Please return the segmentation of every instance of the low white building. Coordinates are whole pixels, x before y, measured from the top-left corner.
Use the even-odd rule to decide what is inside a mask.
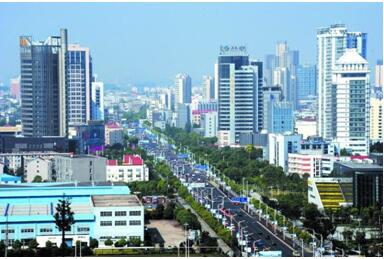
[[[287,133],[282,134],[269,134],[268,139],[268,151],[269,163],[273,165],[280,166],[283,168],[284,172],[288,173],[288,154],[293,153],[297,153],[301,150],[301,145],[302,135]]]
[[[201,123],[201,127],[203,128],[204,132],[204,137],[216,137],[217,134],[218,120],[217,112],[215,111],[209,111],[211,112],[204,113],[202,114]]]
[[[106,173],[107,177],[107,181],[114,182],[124,182],[147,181],[149,180],[149,169],[144,163],[143,159],[138,155],[125,155],[121,165],[118,165],[118,160],[107,160]]]
[[[301,154],[289,153],[288,156],[288,174],[297,174],[301,176],[307,175],[312,178],[312,177],[316,177],[329,176],[333,170],[333,166],[334,162],[339,160],[339,158],[331,155],[315,154]]]
[[[52,175],[53,163],[51,159],[49,159],[42,157],[38,157],[33,159],[32,159],[26,163],[24,171],[24,175],[26,176],[26,181],[29,182],[33,182],[36,176],[40,176],[42,181],[51,181],[52,179]]]

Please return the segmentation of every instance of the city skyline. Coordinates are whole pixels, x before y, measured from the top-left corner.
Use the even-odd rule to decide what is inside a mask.
[[[17,77],[20,71],[18,37],[22,35],[31,35],[36,39],[42,40],[62,28],[68,29],[68,43],[79,43],[89,48],[94,60],[94,72],[104,82],[124,85],[173,86],[175,74],[187,73],[192,77],[193,86],[201,84],[203,75],[213,75],[215,62],[221,44],[245,44],[251,57],[263,60],[266,54],[275,54],[276,41],[286,41],[292,50],[300,50],[300,63],[316,64],[316,30],[320,27],[326,27],[335,22],[343,22],[350,31],[368,32],[367,56],[372,71],[376,61],[382,57],[382,15],[382,3],[325,3],[321,4],[311,3],[250,3],[239,5],[232,3],[193,3],[149,4],[121,3],[117,4],[101,3],[46,3],[42,4],[0,3],[0,33],[4,35],[0,45],[0,53],[3,58],[0,64],[0,81],[8,86],[10,78]],[[268,26],[264,26],[266,18],[271,20]],[[316,18],[310,10],[317,10]],[[361,19],[354,19],[358,14]],[[28,12],[23,11],[28,7]]]

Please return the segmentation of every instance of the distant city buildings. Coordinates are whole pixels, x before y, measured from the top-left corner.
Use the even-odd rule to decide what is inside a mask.
[[[210,76],[204,76],[203,79],[203,92],[204,96],[203,96],[206,101],[209,101],[216,98],[215,95],[215,89],[214,78]]]
[[[104,120],[104,83],[99,81],[93,81],[91,84],[91,106],[92,120]]]
[[[118,124],[114,122],[110,122],[105,125],[105,145],[109,145],[111,146],[115,144],[119,144],[123,145],[124,137],[124,129]]]
[[[296,107],[300,108],[301,101],[307,100],[309,98],[307,97],[312,97],[316,96],[317,92],[316,85],[316,67],[315,65],[311,65],[305,64],[307,65],[299,65],[296,69]]]
[[[10,80],[10,95],[19,101],[20,99],[21,92],[20,85],[20,77],[16,78],[14,78]]]
[[[177,74],[175,80],[175,102],[177,103],[186,104],[190,104],[191,102],[192,91],[191,78],[189,75],[185,74]]]
[[[291,102],[275,100],[273,99],[268,102],[268,127],[267,129],[269,133],[284,133],[288,132],[293,133],[294,131],[294,125],[293,106]]]

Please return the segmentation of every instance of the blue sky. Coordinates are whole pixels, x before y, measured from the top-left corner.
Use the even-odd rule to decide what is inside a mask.
[[[251,57],[263,58],[265,54],[274,53],[276,41],[287,40],[292,49],[299,49],[301,63],[307,62],[316,63],[316,29],[338,22],[344,23],[350,31],[362,31],[368,33],[368,59],[372,66],[382,55],[383,51],[382,18],[383,8],[382,3],[205,3],[0,3],[0,80],[7,84],[9,79],[19,74],[19,53],[18,36],[23,35],[32,35],[35,40],[43,40],[52,35],[59,35],[59,28],[67,28],[69,32],[69,41],[89,47],[93,57],[95,73],[106,82],[125,84],[143,84],[150,82],[160,85],[172,84],[174,75],[180,72],[190,73],[194,85],[200,84],[203,74],[213,74],[213,67],[219,51],[219,46],[223,44],[245,44]]]

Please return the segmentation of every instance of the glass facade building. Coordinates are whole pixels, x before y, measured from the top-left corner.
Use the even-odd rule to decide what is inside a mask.
[[[310,96],[316,96],[316,66],[314,65],[299,65],[296,69],[296,89],[297,87],[296,96],[296,106],[299,107],[301,99],[302,100],[307,100],[309,95]]]

